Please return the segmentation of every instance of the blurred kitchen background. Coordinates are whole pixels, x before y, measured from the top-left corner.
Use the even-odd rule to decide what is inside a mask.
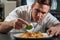
[[[9,13],[14,9],[19,6],[26,5],[30,5],[35,1],[33,0],[0,0],[0,21],[4,21],[4,20]],[[60,22],[60,0],[52,0],[51,12],[50,10],[51,14],[53,14]]]

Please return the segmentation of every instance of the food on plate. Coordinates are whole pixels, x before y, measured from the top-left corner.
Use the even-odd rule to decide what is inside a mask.
[[[44,35],[40,32],[35,32],[37,33],[33,32],[29,32],[27,33],[23,33],[23,34],[18,36],[18,38],[44,38]]]

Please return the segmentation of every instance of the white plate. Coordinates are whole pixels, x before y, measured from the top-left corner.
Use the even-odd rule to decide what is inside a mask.
[[[45,38],[49,38],[53,36],[51,35],[46,34],[48,33],[41,33],[43,34]],[[17,36],[24,34],[22,33],[19,33],[17,34],[12,35],[15,37],[19,37]]]

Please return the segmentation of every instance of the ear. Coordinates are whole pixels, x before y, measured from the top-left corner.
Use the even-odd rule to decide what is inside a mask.
[[[49,5],[49,11],[47,12],[50,12],[51,8]]]

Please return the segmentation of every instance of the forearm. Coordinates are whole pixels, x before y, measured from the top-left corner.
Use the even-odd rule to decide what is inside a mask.
[[[0,26],[0,32],[3,33],[7,33],[13,28],[12,23],[13,22],[3,22]]]
[[[56,23],[58,24],[53,25],[53,27],[60,27],[60,23]]]

